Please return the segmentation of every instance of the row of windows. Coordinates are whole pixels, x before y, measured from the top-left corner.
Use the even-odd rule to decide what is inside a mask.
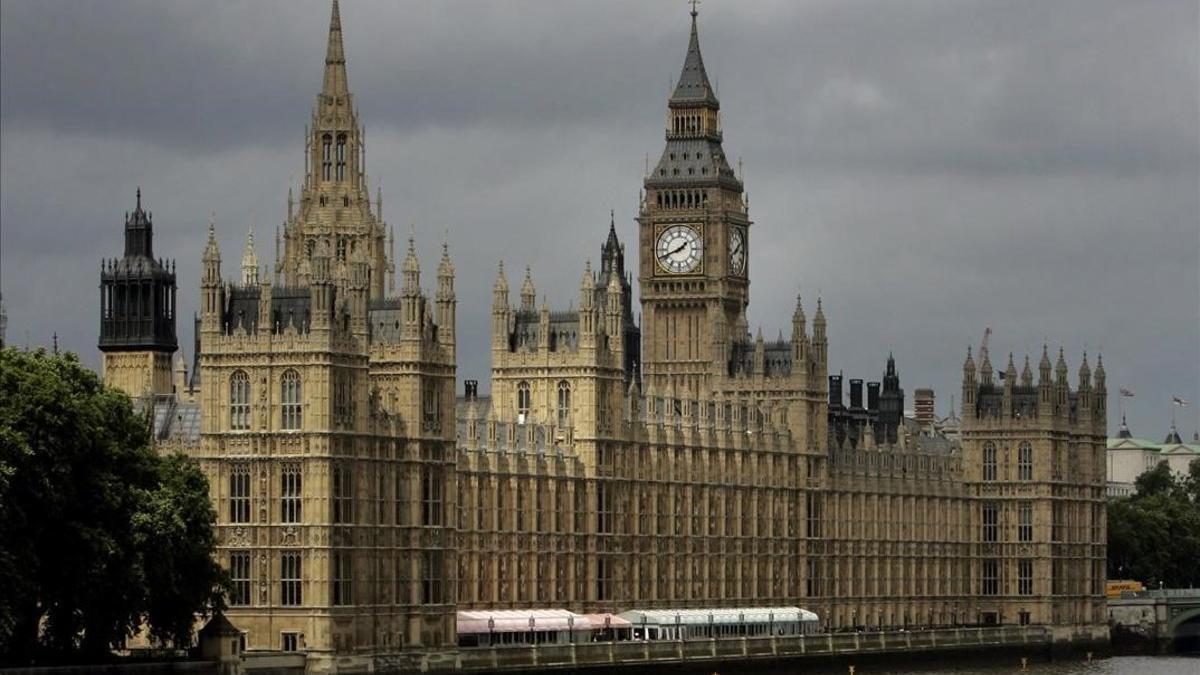
[[[1031,481],[1033,477],[1033,453],[1032,446],[1027,442],[1022,442],[1018,448],[1018,481]],[[985,481],[997,481],[997,449],[994,443],[989,442],[984,444],[983,453],[982,478]]]
[[[981,585],[980,590],[982,596],[994,596],[1000,594],[1000,581],[999,572],[1000,564],[997,559],[984,559],[982,563]],[[1033,560],[1026,558],[1017,560],[1017,595],[1033,595]]]
[[[993,543],[999,541],[999,505],[995,502],[986,502],[981,505],[982,542]],[[1033,514],[1032,503],[1027,501],[1017,502],[1018,526],[1018,542],[1033,542]]]
[[[571,402],[571,387],[569,382],[562,380],[557,383],[557,404],[556,417],[558,426],[567,426],[570,420]],[[517,406],[518,420],[522,423],[527,420],[531,409],[531,393],[530,384],[526,381],[520,381],[517,386]]]
[[[443,566],[443,556],[441,551],[423,551],[421,559],[421,601],[425,604],[439,604],[445,602],[445,588]],[[338,549],[333,556],[333,573],[331,589],[331,603],[336,606],[354,604],[354,560],[352,551]],[[287,606],[298,606],[303,604],[302,585],[302,565],[301,554],[297,552],[283,552],[280,557],[280,604]],[[251,589],[251,553],[247,551],[235,551],[230,554],[229,572],[232,586],[229,601],[231,606],[244,606],[252,604]],[[403,558],[397,558],[395,562],[396,581],[402,579]],[[380,570],[382,579],[383,566],[381,561]]]
[[[442,524],[444,495],[441,467],[427,466],[421,468],[421,525],[436,526]],[[339,524],[351,524],[355,523],[354,508],[355,502],[354,475],[350,467],[334,466],[331,479],[333,522]],[[280,495],[281,503],[281,522],[286,523],[298,523],[302,521],[302,473],[299,465],[287,464],[281,471]],[[251,484],[249,467],[237,465],[229,475],[229,523],[249,523],[251,511]],[[403,477],[397,473],[394,480],[395,524],[403,523]],[[377,522],[383,523],[383,474],[379,476]]]
[[[322,139],[322,178],[329,181],[333,174],[333,137],[329,134],[325,134]],[[336,152],[336,180],[345,180],[346,162],[346,135],[340,133],[337,137]]]
[[[283,373],[280,382],[281,420],[282,430],[299,430],[302,425],[302,389],[300,376],[295,370],[289,369]],[[229,392],[230,426],[231,430],[249,430],[251,426],[250,404],[251,398],[251,386],[249,377],[245,371],[238,370],[233,373],[230,379]]]

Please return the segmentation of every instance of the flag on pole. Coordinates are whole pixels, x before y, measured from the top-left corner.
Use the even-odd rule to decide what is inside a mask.
[[[1125,397],[1134,397],[1135,393],[1131,390],[1124,388],[1119,389],[1120,396]]]
[[[1185,407],[1189,405],[1188,401],[1179,397],[1173,397],[1173,404],[1180,407]]]

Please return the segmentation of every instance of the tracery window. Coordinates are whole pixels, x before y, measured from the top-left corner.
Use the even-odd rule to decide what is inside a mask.
[[[423,552],[422,559],[422,604],[440,604],[445,601],[443,596],[442,551],[428,550]]]
[[[281,397],[282,413],[281,422],[283,430],[299,430],[302,426],[302,391],[300,375],[294,370],[288,369],[281,378]]]
[[[422,403],[424,428],[435,431],[440,429],[440,393],[438,383],[433,381],[425,383],[422,389]]]
[[[981,595],[990,596],[998,595],[999,591],[999,564],[997,559],[984,559],[982,563],[981,588]]]
[[[557,412],[558,424],[561,426],[566,426],[570,418],[571,394],[570,384],[564,380],[558,383],[557,390]]]
[[[332,162],[332,136],[326,133],[322,138],[322,178],[325,180],[331,180]]]
[[[997,451],[995,445],[991,442],[984,444],[983,453],[982,476],[983,481],[995,481],[997,478]]]
[[[229,478],[230,510],[230,523],[250,523],[250,476],[249,467],[239,466],[234,468]]]
[[[982,504],[982,542],[994,542],[998,541],[998,505],[994,502],[986,502]]]
[[[442,524],[442,494],[441,471],[440,467],[432,465],[426,465],[421,468],[421,486],[422,526],[437,526]]]
[[[1018,559],[1018,595],[1033,595],[1033,563],[1032,559]]]
[[[336,606],[353,604],[353,560],[351,551],[339,550],[334,553],[333,588],[332,604]]]
[[[518,423],[524,423],[528,417],[531,405],[531,396],[529,383],[525,381],[520,381],[517,386],[517,401]]]
[[[1023,442],[1019,445],[1018,452],[1018,479],[1022,481],[1031,481],[1033,478],[1033,450],[1031,444],[1027,442]]]
[[[250,604],[250,555],[248,551],[235,551],[230,554],[230,576],[232,585],[229,603],[234,606],[246,605]]]
[[[286,523],[301,523],[302,513],[301,488],[302,490],[301,467],[297,464],[289,464],[283,466],[281,474],[281,522]]]
[[[337,138],[337,180],[345,180],[346,166],[346,138],[345,134],[339,134]]]
[[[340,524],[349,524],[354,522],[354,496],[353,473],[350,467],[338,465],[333,467],[332,478],[332,490],[333,522]]]
[[[250,383],[248,375],[243,371],[239,370],[234,372],[230,379],[230,429],[235,430],[250,430]]]
[[[1033,539],[1033,524],[1032,503],[1028,501],[1023,501],[1018,503],[1018,541],[1023,542],[1031,542]]]
[[[299,553],[282,553],[281,558],[280,572],[281,588],[281,604],[287,606],[297,606],[302,604],[301,581],[301,558]]]

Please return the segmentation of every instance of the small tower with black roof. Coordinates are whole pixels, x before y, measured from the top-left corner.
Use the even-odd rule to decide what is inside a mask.
[[[174,262],[153,258],[153,216],[142,208],[140,187],[134,212],[126,214],[124,256],[119,259],[103,260],[101,264],[101,319],[99,347],[104,356],[104,378],[107,385],[121,389],[135,398],[172,394],[172,356],[177,349],[176,326],[176,279]]]

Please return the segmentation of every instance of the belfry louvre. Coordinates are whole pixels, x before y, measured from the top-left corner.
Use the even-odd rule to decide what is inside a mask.
[[[202,259],[201,310],[191,372],[180,357],[167,388],[164,356],[174,352],[174,328],[121,341],[108,379],[153,406],[158,446],[189,453],[207,473],[218,515],[219,557],[234,579],[229,619],[245,632],[248,649],[302,648],[317,661],[453,647],[456,611],[536,608],[588,613],[664,608],[797,606],[817,614],[824,629],[1032,622],[1068,632],[1103,626],[1105,375],[1099,360],[1093,373],[1085,355],[1072,389],[1061,350],[1054,366],[1044,350],[1036,382],[1027,359],[1019,375],[1011,357],[999,381],[986,350],[967,356],[963,372],[961,435],[931,433],[905,417],[898,369],[889,356],[881,383],[850,380],[847,403],[840,374],[830,375],[826,311],[820,299],[791,307],[790,335],[767,341],[747,324],[753,231],[772,224],[752,224],[741,180],[726,159],[719,101],[705,70],[694,11],[682,70],[669,100],[663,154],[643,180],[635,258],[628,260],[611,216],[597,269],[583,265],[577,304],[567,311],[539,305],[530,269],[514,299],[502,264],[493,286],[490,394],[480,395],[474,380],[457,392],[455,269],[444,246],[431,294],[423,290],[413,240],[398,260],[379,194],[369,194],[364,136],[350,91],[339,6],[334,1],[321,89],[308,124],[303,184],[276,236],[274,270],[262,274],[251,233],[237,280],[225,280],[213,227]],[[128,248],[120,270],[151,269],[168,299],[175,280]],[[105,301],[105,327],[137,308]],[[148,243],[151,221],[138,215],[126,224]],[[641,325],[634,319],[634,276],[640,291]]]

